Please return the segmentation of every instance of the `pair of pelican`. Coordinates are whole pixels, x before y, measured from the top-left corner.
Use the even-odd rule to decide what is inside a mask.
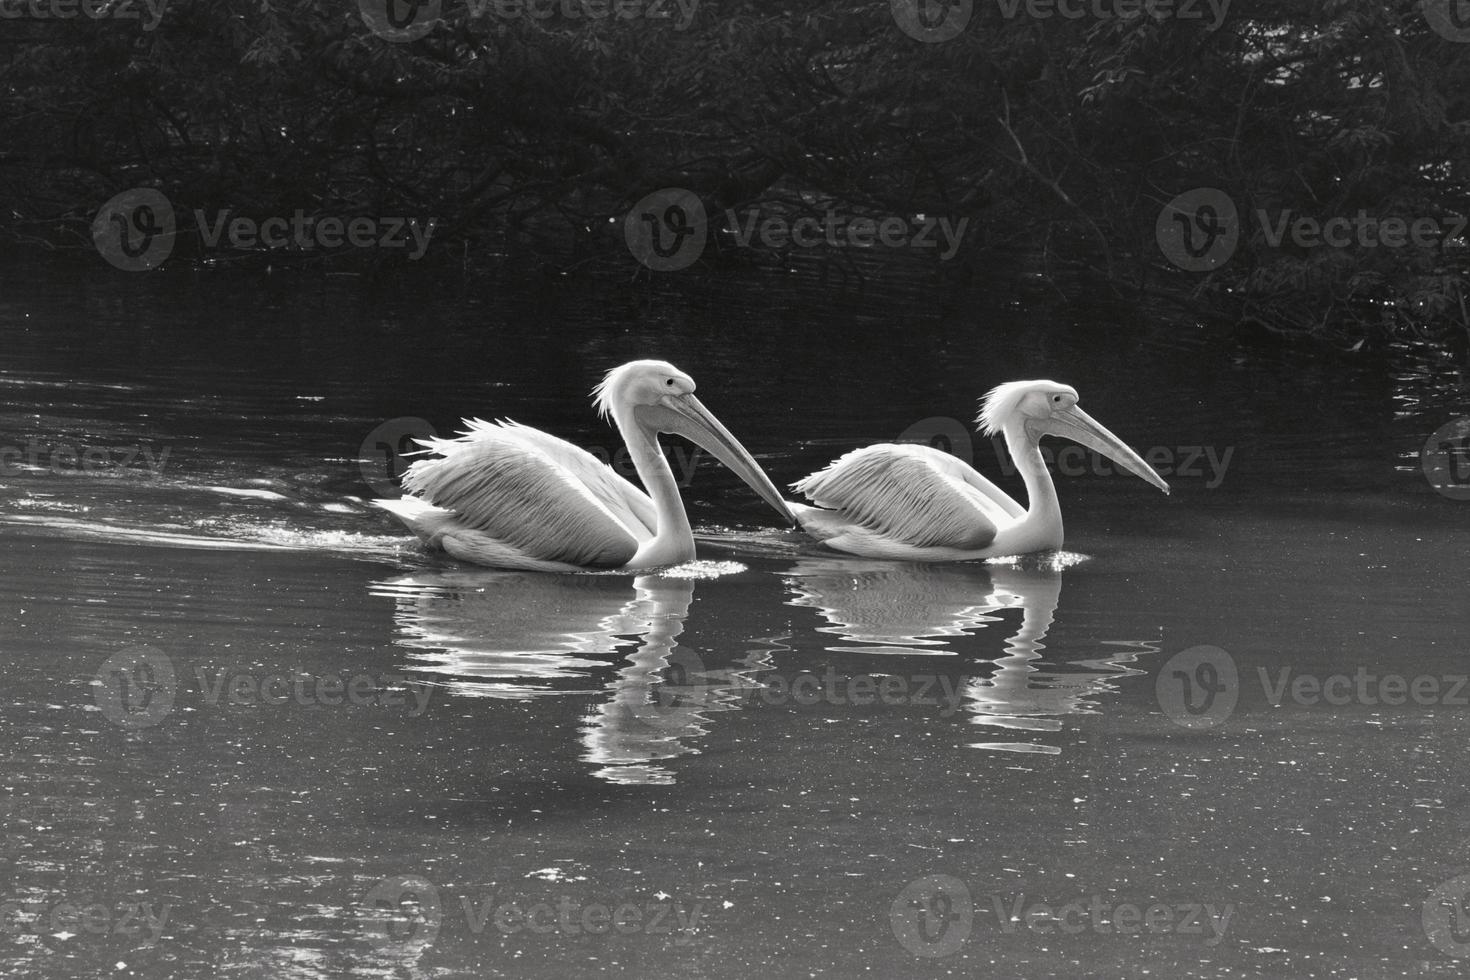
[[[1025,508],[971,467],[952,456],[927,446],[883,444],[856,449],[793,485],[812,505],[787,502],[748,452],[695,396],[694,380],[667,362],[640,359],[611,370],[593,391],[594,405],[622,434],[646,494],[589,453],[555,436],[508,421],[466,420],[467,430],[455,438],[418,440],[433,457],[415,461],[403,475],[404,498],[377,502],[402,520],[425,543],[463,561],[495,567],[548,571],[599,569],[639,570],[687,562],[696,556],[693,534],[673,474],[658,443],[659,433],[680,434],[712,453],[783,517],[830,548],[863,557],[918,561],[957,561],[1059,549],[1064,531],[1057,494],[1038,445],[1044,435],[1066,437],[1098,451],[1166,493],[1169,487],[1137,454],[1078,407],[1076,390],[1050,381],[1016,381],[994,388],[983,401],[979,422],[987,435],[1002,433],[1024,482],[1030,507]]]

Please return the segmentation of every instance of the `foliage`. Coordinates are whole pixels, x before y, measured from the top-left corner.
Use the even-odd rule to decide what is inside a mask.
[[[1465,329],[1465,238],[1398,247],[1355,243],[1341,249],[1270,239],[1279,217],[1434,219],[1443,230],[1465,215],[1470,47],[1440,35],[1411,0],[1260,0],[1234,3],[1220,23],[1179,17],[1028,16],[1027,0],[975,0],[971,22],[954,40],[924,44],[901,31],[888,2],[839,0],[772,6],[748,0],[705,0],[692,6],[639,0],[625,10],[666,10],[667,18],[565,16],[600,0],[555,0],[554,17],[504,16],[491,0],[443,0],[442,20],[422,38],[394,44],[373,31],[359,6],[335,0],[173,0],[151,30],[144,0],[112,4],[143,15],[0,20],[0,200],[11,240],[86,247],[91,216],[105,199],[131,186],[159,187],[182,212],[437,216],[439,240],[472,255],[524,244],[571,243],[588,254],[619,254],[621,214],[650,191],[675,185],[696,191],[717,218],[734,209],[869,216],[935,214],[968,217],[968,262],[1002,253],[1033,255],[1040,270],[1094,269],[1115,289],[1188,293],[1193,310],[1217,309],[1290,332],[1412,324],[1423,330]],[[1159,211],[1177,194],[1199,186],[1225,190],[1244,219],[1238,252],[1212,272],[1183,272],[1170,264],[1154,236]],[[1118,0],[1071,0],[1072,9],[1116,11]]]

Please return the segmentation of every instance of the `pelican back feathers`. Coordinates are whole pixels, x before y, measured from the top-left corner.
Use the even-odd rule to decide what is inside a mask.
[[[993,541],[997,528],[987,513],[995,508],[963,479],[949,471],[960,462],[930,447],[905,444],[878,444],[851,451],[792,486],[815,504],[838,512],[845,518],[890,539],[919,548],[936,547],[979,550]]]
[[[632,559],[641,540],[652,537],[653,507],[647,497],[588,452],[548,434],[509,422],[497,423],[465,419],[468,429],[455,438],[420,440],[420,444],[440,458],[418,460],[410,466],[401,481],[405,491],[455,515],[455,534],[479,533],[530,558],[589,568],[618,568]]]

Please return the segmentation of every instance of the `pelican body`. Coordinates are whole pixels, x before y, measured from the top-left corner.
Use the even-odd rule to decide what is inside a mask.
[[[467,429],[455,438],[415,440],[438,458],[416,460],[403,475],[404,498],[376,502],[397,516],[427,544],[464,561],[493,567],[550,571],[653,568],[687,562],[695,557],[695,541],[673,474],[657,440],[660,433],[681,434],[716,456],[794,526],[796,518],[757,462],[694,395],[695,381],[667,362],[640,359],[611,370],[592,393],[600,416],[610,417],[624,439],[646,494],[587,451],[539,430],[509,421],[464,420]]]
[[[1168,485],[1136,453],[1078,407],[1078,392],[1068,386],[1042,380],[1000,384],[983,399],[978,423],[987,437],[1000,431],[1024,481],[1029,507],[1025,508],[965,462],[931,447],[911,444],[880,444],[857,449],[792,485],[815,505],[791,504],[803,529],[832,549],[866,557],[919,561],[961,561],[1058,549],[1063,544],[1063,522],[1054,484],[1038,446],[1043,435],[1061,436],[1091,447],[1168,494]]]

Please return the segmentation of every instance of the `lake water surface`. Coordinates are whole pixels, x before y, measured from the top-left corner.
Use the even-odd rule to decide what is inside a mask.
[[[14,264],[0,293],[0,665],[5,683],[0,774],[0,975],[20,977],[1143,976],[1459,976],[1470,962],[1467,632],[1470,502],[1434,490],[1420,468],[1426,437],[1470,412],[1464,373],[1405,341],[1385,356],[1235,343],[1188,321],[1101,308],[1085,315],[1017,290],[881,289],[798,274],[640,280],[515,275],[477,282],[230,272],[118,273],[100,264]],[[698,379],[701,397],[783,486],[858,444],[935,434],[1019,496],[987,439],[964,436],[982,392],[1000,381],[1046,376],[1078,387],[1085,409],[1160,466],[1172,495],[1068,453],[1057,460],[1068,552],[1013,562],[929,566],[844,559],[805,543],[719,465],[670,440],[701,546],[700,562],[661,574],[535,575],[477,569],[425,554],[369,500],[388,463],[379,445],[427,425],[447,435],[461,416],[515,417],[617,459],[618,439],[591,411],[586,393],[606,369],[633,357],[666,357]]]

